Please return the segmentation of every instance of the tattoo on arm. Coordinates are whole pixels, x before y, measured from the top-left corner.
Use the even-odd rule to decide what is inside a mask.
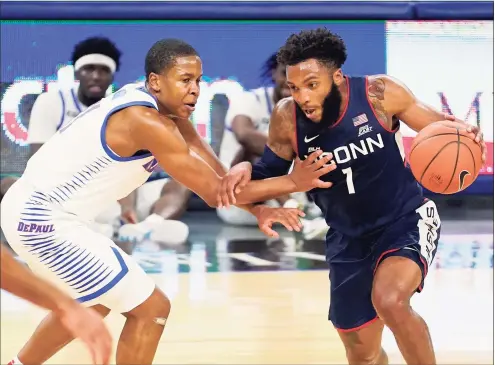
[[[370,78],[368,85],[368,97],[377,116],[388,128],[394,128],[396,121],[394,117],[388,115],[386,108],[384,106],[385,96],[385,92],[386,86],[384,80],[380,78]]]

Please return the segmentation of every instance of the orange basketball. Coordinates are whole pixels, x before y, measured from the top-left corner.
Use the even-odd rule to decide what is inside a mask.
[[[442,121],[431,124],[420,131],[413,141],[409,157],[409,162],[414,176],[421,185],[432,192],[443,194],[453,194],[463,190],[470,186],[477,178],[482,165],[482,151],[480,145],[470,138],[463,124],[447,121]]]

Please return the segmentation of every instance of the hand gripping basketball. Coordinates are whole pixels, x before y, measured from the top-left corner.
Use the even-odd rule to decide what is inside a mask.
[[[465,124],[452,121],[441,121],[429,125],[421,130],[415,138],[412,145],[409,159],[412,172],[418,182],[432,192],[443,194],[453,194],[465,189],[473,183],[477,178],[483,162],[483,146],[477,132],[473,133],[474,129]]]

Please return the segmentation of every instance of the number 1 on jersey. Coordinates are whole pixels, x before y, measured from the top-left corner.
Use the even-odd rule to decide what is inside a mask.
[[[355,194],[355,190],[353,182],[352,173],[352,168],[350,167],[346,168],[341,170],[346,176],[346,181],[348,189],[349,194]]]

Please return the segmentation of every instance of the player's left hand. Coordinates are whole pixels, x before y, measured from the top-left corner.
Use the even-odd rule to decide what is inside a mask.
[[[461,123],[467,126],[467,131],[470,135],[470,136],[476,143],[480,144],[482,151],[482,164],[484,165],[486,161],[487,149],[486,144],[483,137],[483,133],[479,127],[469,124],[465,123]],[[452,121],[456,121],[456,120],[455,116],[449,114],[445,114],[446,121],[447,120]]]
[[[222,179],[219,190],[217,194],[217,207],[220,208],[224,207],[229,208],[231,204],[235,204],[236,202],[235,194],[239,194],[242,190],[249,182],[251,180],[252,168],[251,163],[247,162],[242,162],[232,167],[230,170]]]
[[[274,223],[281,223],[287,230],[300,232],[302,228],[302,224],[299,217],[305,217],[305,213],[298,209],[292,208],[274,208],[264,205],[258,205],[254,207],[253,213],[256,217],[258,221],[258,225],[261,231],[266,235],[273,238],[278,238],[279,234],[271,228]]]

